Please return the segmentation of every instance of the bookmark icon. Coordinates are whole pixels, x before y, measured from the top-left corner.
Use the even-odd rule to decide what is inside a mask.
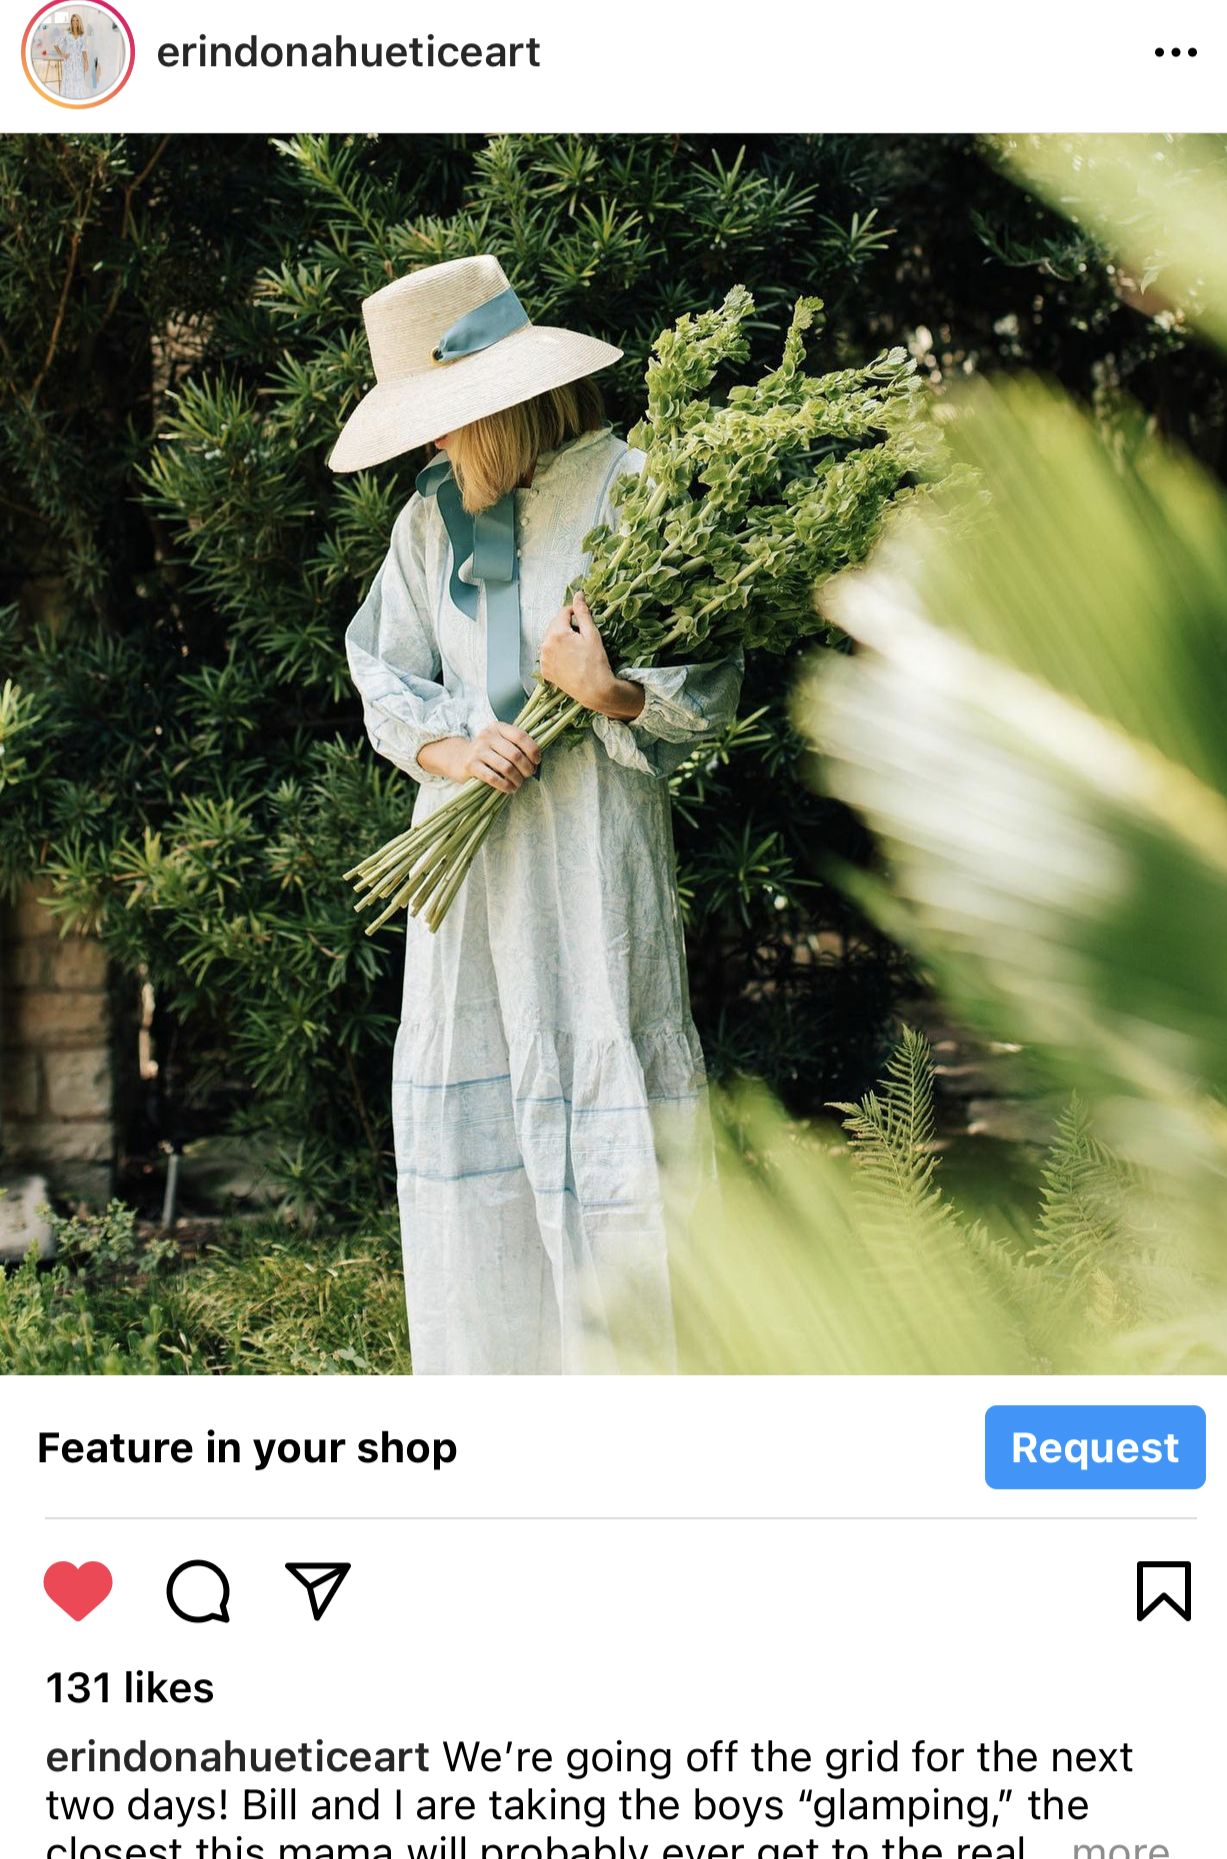
[[[1190,1561],[1138,1561],[1137,1566],[1137,1620],[1144,1621],[1162,1605],[1168,1605],[1183,1621],[1190,1622],[1192,1614],[1192,1571]]]
[[[352,1565],[348,1562],[315,1563],[301,1562],[287,1562],[284,1566],[306,1590],[314,1621],[320,1620],[331,1602]]]

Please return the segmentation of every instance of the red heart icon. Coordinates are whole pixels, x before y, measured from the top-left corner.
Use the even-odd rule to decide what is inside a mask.
[[[87,1562],[79,1567],[67,1561],[61,1561],[50,1566],[45,1572],[43,1585],[48,1597],[75,1620],[80,1621],[107,1598],[113,1586],[111,1573],[105,1565],[95,1561]]]

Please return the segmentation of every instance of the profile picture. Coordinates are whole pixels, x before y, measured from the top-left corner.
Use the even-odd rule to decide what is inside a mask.
[[[134,50],[131,31],[120,12],[108,5],[91,3],[54,7],[35,16],[28,27],[22,47],[23,63],[32,84],[50,101],[68,108],[83,109],[105,102],[122,88],[131,72]]]

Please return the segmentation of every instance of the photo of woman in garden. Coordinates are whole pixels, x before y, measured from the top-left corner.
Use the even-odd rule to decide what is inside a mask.
[[[660,1165],[701,1172],[709,1149],[704,1061],[689,1007],[666,777],[704,735],[728,724],[735,710],[742,668],[736,656],[700,666],[612,667],[583,596],[562,598],[585,565],[584,536],[610,517],[613,483],[644,462],[606,423],[592,373],[621,354],[593,337],[532,326],[495,258],[481,256],[424,268],[385,287],[363,305],[378,384],[350,417],[330,461],[336,470],[364,469],[433,439],[437,452],[395,525],[388,554],[345,638],[372,745],[422,785],[418,821],[467,781],[515,795],[436,933],[419,917],[407,921],[402,1015],[393,1057],[393,1119],[411,1342],[416,1373],[556,1373],[618,1367],[618,1337],[632,1335],[657,1363],[668,1361],[672,1326]],[[537,670],[595,715],[581,742],[548,759],[514,719]]]
[[[1227,141],[1183,136],[37,135],[0,137],[7,347],[0,360],[0,1206],[0,1373],[185,1375],[1019,1375],[1223,1372],[1227,1354],[1222,1208],[1227,1080],[1224,575],[1227,558]]]

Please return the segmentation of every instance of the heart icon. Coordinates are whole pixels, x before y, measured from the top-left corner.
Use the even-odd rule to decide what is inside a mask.
[[[52,1601],[75,1620],[81,1621],[108,1597],[113,1585],[111,1573],[105,1565],[95,1561],[86,1562],[79,1567],[67,1561],[61,1561],[50,1566],[45,1572],[43,1586]]]

